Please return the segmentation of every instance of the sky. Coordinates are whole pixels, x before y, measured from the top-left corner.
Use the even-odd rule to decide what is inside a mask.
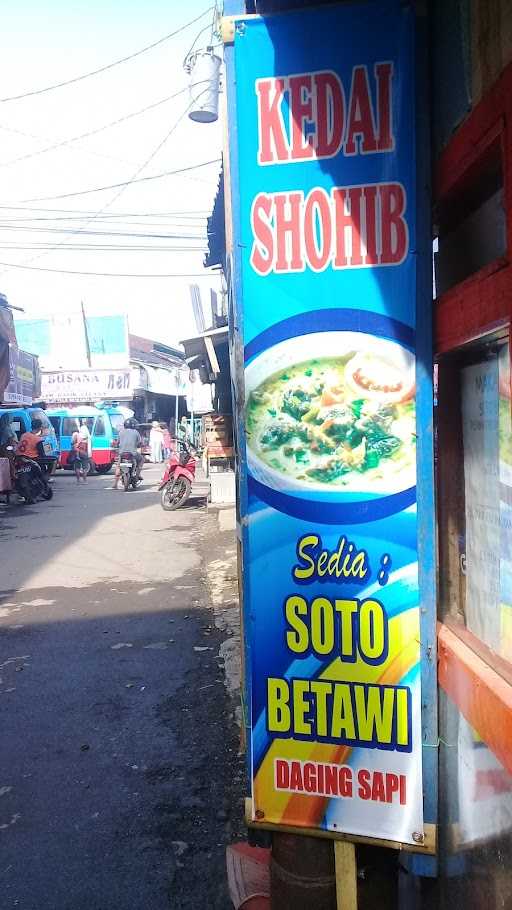
[[[83,300],[87,315],[127,313],[131,332],[171,344],[196,333],[188,285],[194,281],[201,289],[203,304],[208,313],[210,288],[219,289],[219,279],[203,270],[207,215],[211,212],[219,177],[218,162],[173,176],[62,198],[48,198],[106,186],[192,166],[221,158],[221,124],[198,124],[189,119],[188,76],[182,65],[193,43],[198,50],[210,44],[213,12],[207,0],[78,0],[21,0],[2,9],[2,52],[0,56],[0,291],[6,294],[11,305],[23,308],[25,317],[35,318],[79,309]],[[59,83],[102,67],[154,42],[200,16],[197,22],[140,56],[71,85],[16,100],[2,100]],[[45,152],[45,148],[94,130],[180,92],[179,96],[94,135]],[[139,275],[200,275],[196,278],[101,277],[61,274],[58,270]]]

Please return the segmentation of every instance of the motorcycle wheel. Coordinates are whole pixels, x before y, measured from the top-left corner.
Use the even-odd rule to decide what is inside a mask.
[[[129,491],[131,481],[130,478],[130,472],[126,471],[122,473],[122,480],[124,491],[127,492]]]
[[[47,487],[43,493],[42,495],[42,499],[46,501],[50,501],[52,499],[53,495],[53,490],[51,486],[47,485]]]
[[[191,489],[191,483],[189,479],[181,475],[177,480],[163,488],[161,494],[161,502],[162,508],[166,511],[171,511],[180,507],[189,497]]]

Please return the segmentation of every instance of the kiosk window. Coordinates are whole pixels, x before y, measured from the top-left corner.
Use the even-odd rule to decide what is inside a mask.
[[[464,623],[467,629],[485,644],[502,656],[512,661],[512,435],[509,352],[508,345],[494,343],[464,356],[453,354],[439,365],[438,392],[438,499],[440,546],[440,590],[442,619],[449,617]]]

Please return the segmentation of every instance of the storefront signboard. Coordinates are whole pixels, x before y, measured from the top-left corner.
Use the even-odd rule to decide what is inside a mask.
[[[122,400],[129,400],[133,397],[134,381],[131,368],[124,369],[90,369],[86,370],[42,372],[42,399],[48,403],[61,403],[97,401],[107,398],[114,398]]]
[[[39,375],[37,359],[31,354],[21,350],[14,344],[9,344],[9,381],[3,393],[3,402],[10,404],[30,405],[39,393]]]
[[[238,286],[235,333],[240,330],[244,353],[243,375],[237,376],[239,432],[242,448],[241,516],[250,716],[253,821],[418,844],[423,842],[420,611],[417,546],[416,463],[416,212],[414,18],[410,8],[397,2],[338,6],[264,18],[250,16],[234,25],[235,104],[231,108],[231,164],[235,169],[234,225],[240,236],[234,254]]]

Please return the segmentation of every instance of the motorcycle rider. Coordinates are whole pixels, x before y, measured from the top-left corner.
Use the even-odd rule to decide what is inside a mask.
[[[119,438],[119,455],[116,460],[115,471],[115,476],[113,485],[113,489],[117,489],[121,474],[119,465],[121,457],[124,453],[128,453],[135,457],[137,474],[140,477],[144,461],[144,457],[140,451],[142,444],[142,440],[137,428],[138,426],[137,421],[132,418],[128,418],[124,423],[124,428],[120,431]]]
[[[43,424],[40,419],[36,418],[31,421],[31,430],[22,434],[16,449],[16,454],[22,456],[36,460],[39,458],[39,451],[38,447],[43,437]]]

